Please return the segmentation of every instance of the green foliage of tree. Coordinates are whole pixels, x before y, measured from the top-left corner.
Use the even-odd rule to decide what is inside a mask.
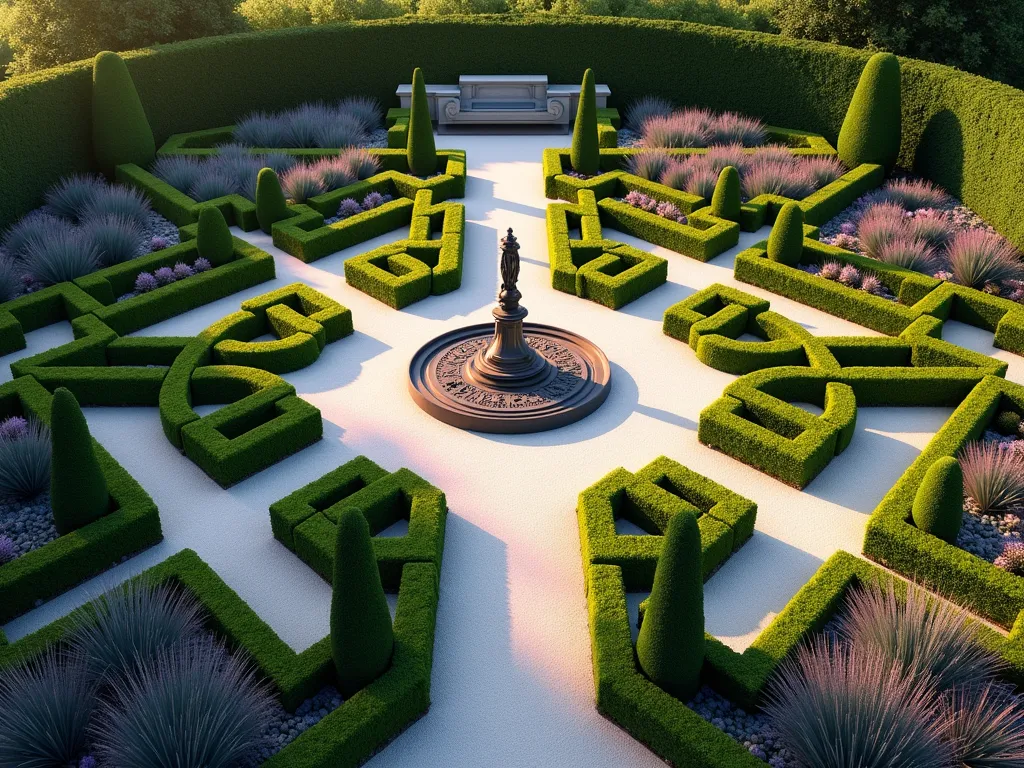
[[[963,472],[956,458],[947,456],[939,459],[929,467],[915,497],[912,509],[912,517],[917,527],[950,543],[955,543],[962,524],[964,493]]]
[[[637,657],[644,672],[655,684],[685,701],[697,691],[704,654],[705,636],[703,598],[702,551],[696,515],[681,511],[669,521],[655,573],[654,582],[636,645]]]
[[[214,265],[221,264],[229,260],[233,251],[233,239],[223,214],[215,207],[209,206],[202,209],[199,217],[197,239],[197,250],[200,256],[207,259]]]
[[[898,60],[893,54],[877,53],[869,59],[862,72],[848,108],[838,137],[837,149],[840,158],[850,169],[865,163],[884,165],[888,170],[894,167],[898,157],[902,138],[901,97],[901,74]]]
[[[99,168],[112,177],[116,166],[131,163],[145,167],[154,159],[156,151],[154,137],[131,76],[123,60],[117,54],[107,51],[97,54],[94,64],[92,99],[92,136],[94,155]]]
[[[309,10],[313,24],[322,24],[353,20],[390,18],[404,15],[413,11],[412,0],[309,0]]]
[[[739,222],[742,203],[741,198],[740,179],[737,169],[732,166],[726,166],[721,172],[716,183],[711,203],[711,211],[714,216],[734,222]]]
[[[416,13],[421,16],[435,16],[459,14],[490,14],[506,12],[510,9],[506,0],[419,0]]]
[[[943,63],[1020,86],[1024,81],[1024,8],[1018,0],[973,0],[966,2],[959,0],[845,0],[791,0],[778,7],[776,21],[783,34],[795,37],[837,43],[854,47],[888,51],[901,55]]]
[[[310,0],[243,0],[238,7],[238,12],[247,23],[250,28],[256,30],[263,30],[303,26],[307,26],[313,23],[310,7]]]
[[[573,169],[579,173],[596,176],[600,169],[600,152],[597,123],[596,85],[593,71],[588,68],[584,74],[573,132],[570,157]]]
[[[124,51],[156,44],[239,31],[244,25],[235,9],[237,0],[15,0],[15,19],[12,24],[9,41],[14,51],[14,61],[9,69],[13,75],[45,67],[88,58],[103,50]]]
[[[262,168],[257,176],[256,195],[255,199],[257,219],[262,230],[267,234],[271,234],[273,223],[288,218],[290,214],[278,176],[272,168]]]
[[[423,73],[418,66],[413,73],[409,123],[407,135],[407,159],[410,173],[417,176],[428,176],[434,173],[437,167],[437,157]]]
[[[786,203],[780,211],[770,233],[767,246],[767,255],[770,260],[793,266],[797,264],[801,258],[803,246],[803,212],[797,203]]]
[[[50,496],[55,525],[59,534],[64,535],[84,526],[109,512],[109,495],[105,478],[98,462],[86,420],[74,395],[62,386],[54,392],[51,415],[52,450]]]
[[[367,522],[362,512],[354,508],[345,508],[338,515],[330,623],[331,643],[339,690],[344,696],[350,696],[374,680],[387,669],[393,651],[394,639],[390,612],[381,582]]]

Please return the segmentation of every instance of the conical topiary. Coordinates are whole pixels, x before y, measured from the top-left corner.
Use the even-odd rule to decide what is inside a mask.
[[[741,203],[740,177],[736,168],[732,166],[726,166],[721,172],[716,183],[711,203],[711,213],[716,217],[730,221],[738,222],[740,217]]]
[[[797,264],[802,256],[803,242],[803,214],[801,208],[795,203],[786,203],[779,212],[768,239],[767,255],[770,260],[793,266]]]
[[[841,127],[837,144],[839,157],[850,169],[864,163],[883,165],[888,170],[895,166],[901,146],[901,85],[900,66],[897,57],[890,53],[876,53],[868,61],[863,70]]]
[[[199,256],[207,259],[214,265],[222,264],[230,260],[233,250],[233,239],[224,217],[216,207],[208,206],[201,210],[198,223],[197,248]]]
[[[154,160],[156,151],[154,137],[133,81],[123,60],[116,53],[105,51],[95,56],[93,74],[92,103],[92,136],[94,156],[98,166],[103,172],[112,176],[117,165],[132,163],[145,167]]]
[[[963,474],[959,462],[953,457],[946,456],[937,460],[929,467],[915,496],[912,508],[912,517],[917,527],[950,543],[955,543],[962,524],[964,493]]]
[[[704,658],[704,624],[701,540],[696,515],[680,511],[669,522],[655,572],[654,583],[637,642],[636,651],[641,668],[652,681],[678,698],[685,700],[697,691]]]
[[[389,666],[394,644],[390,612],[381,582],[367,522],[361,511],[346,507],[338,515],[330,624],[333,659],[336,667],[339,691],[345,696],[350,696],[381,675]]]
[[[588,68],[584,73],[574,126],[570,157],[573,170],[584,175],[596,175],[600,168],[600,153],[598,133],[595,78],[592,70]]]
[[[437,158],[424,78],[420,67],[413,70],[410,112],[407,133],[407,158],[410,174],[417,176],[428,176],[434,173],[437,167]]]
[[[271,234],[273,223],[291,217],[277,173],[272,168],[262,168],[257,176],[256,195],[255,203],[257,219],[261,229],[267,234]]]
[[[56,529],[60,535],[64,535],[90,523],[106,514],[110,508],[107,485],[94,450],[93,442],[84,416],[74,395],[62,386],[54,392],[51,414],[51,432],[52,448],[50,498]]]

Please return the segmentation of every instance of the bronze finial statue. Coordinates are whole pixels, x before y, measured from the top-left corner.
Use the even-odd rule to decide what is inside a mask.
[[[571,331],[524,321],[529,311],[518,302],[523,297],[517,287],[520,269],[519,245],[510,227],[501,241],[500,270],[502,282],[497,305],[492,309],[493,324],[474,325],[445,333],[424,345],[410,363],[410,390],[418,405],[436,418],[464,429],[505,433],[532,432],[555,428],[579,420],[597,408],[606,399],[610,386],[610,368],[607,358],[595,345]]]
[[[504,310],[511,312],[515,310],[522,296],[517,287],[517,283],[520,269],[519,250],[519,245],[513,233],[512,228],[508,228],[506,236],[500,241],[501,249],[500,269],[502,280],[501,290],[499,294],[499,302]]]

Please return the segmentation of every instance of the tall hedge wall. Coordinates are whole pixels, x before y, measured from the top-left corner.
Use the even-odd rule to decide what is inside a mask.
[[[195,40],[132,53],[125,56],[159,143],[172,133],[229,124],[249,110],[286,107],[311,99],[338,97],[351,92],[367,93],[395,105],[394,89],[417,66],[423,66],[428,82],[455,82],[462,73],[546,73],[552,82],[577,83],[586,67],[594,67],[598,81],[608,83],[618,106],[641,94],[658,92],[679,102],[740,111],[761,117],[769,123],[816,131],[835,141],[846,107],[868,53],[836,46],[679,22],[628,19],[477,16],[438,20],[398,19],[292,29]],[[949,188],[1016,243],[1024,248],[1024,217],[1014,215],[1014,198],[1024,186],[1024,165],[1019,161],[1024,132],[1024,92],[943,66],[904,60],[904,134],[900,162]],[[90,61],[8,80],[0,89],[0,225],[37,204],[44,188],[61,174],[90,166],[89,119]]]

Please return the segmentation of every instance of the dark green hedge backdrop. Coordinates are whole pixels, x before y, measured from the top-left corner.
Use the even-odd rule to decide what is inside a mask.
[[[455,82],[462,73],[547,73],[552,82],[578,82],[589,65],[612,90],[615,106],[641,95],[655,92],[681,103],[736,110],[760,117],[771,124],[822,132],[834,141],[867,53],[832,45],[679,22],[600,18],[509,17],[505,16],[447,17],[443,20],[395,19],[206,38],[125,55],[159,143],[172,133],[229,124],[250,110],[282,108],[308,100],[362,93],[375,96],[393,107],[396,84],[409,81],[414,66],[424,67],[428,82]],[[1024,92],[940,65],[903,60],[903,141],[900,163],[938,182],[962,199],[1019,246],[1024,247],[1024,218],[1017,200],[1024,192]],[[89,107],[91,61],[15,78],[0,85],[0,222],[5,224],[37,204],[44,189],[62,174],[90,168]]]

